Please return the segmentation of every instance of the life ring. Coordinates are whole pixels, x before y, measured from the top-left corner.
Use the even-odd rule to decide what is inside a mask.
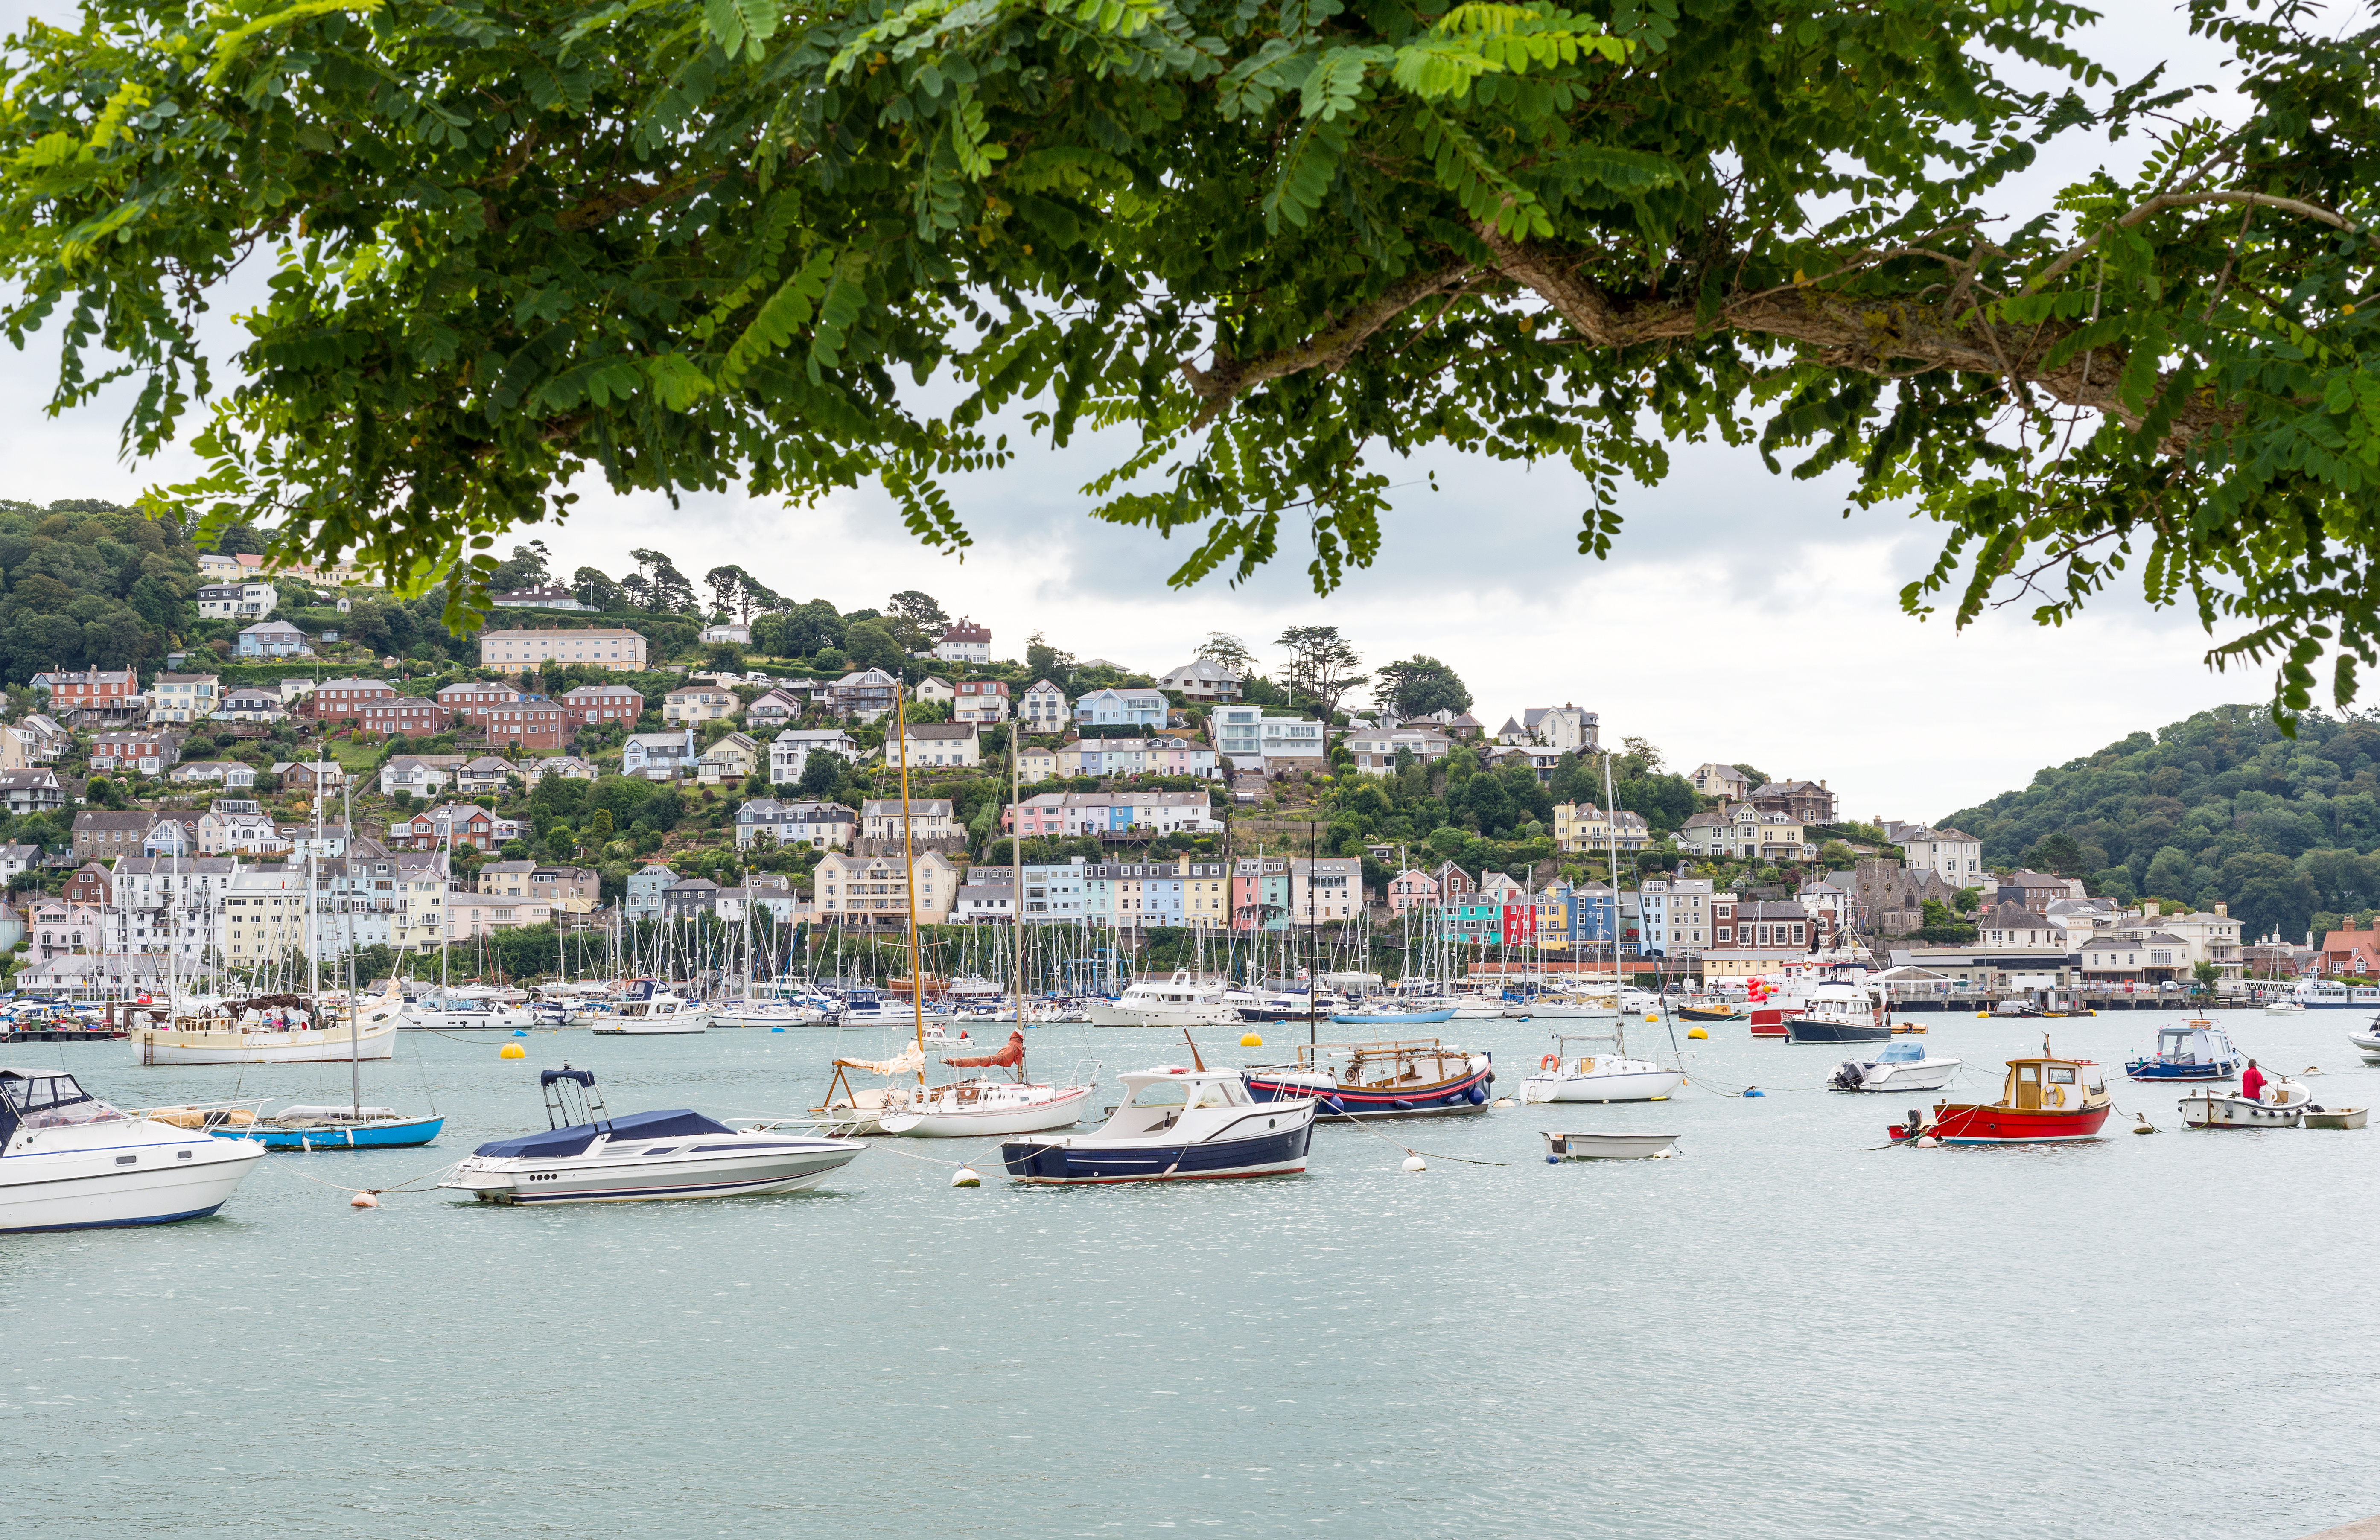
[[[2062,1107],[2066,1099],[2062,1087],[2053,1085],[2045,1088],[2044,1098],[2050,1106]]]
[[[1550,1053],[1542,1056],[1540,1062],[1540,1072],[1545,1073],[1553,1073],[1559,1066],[1560,1061],[1557,1055]]]

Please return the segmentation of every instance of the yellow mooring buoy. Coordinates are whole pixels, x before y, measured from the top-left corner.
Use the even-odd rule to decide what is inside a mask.
[[[1686,1036],[1690,1039],[1707,1039],[1708,1034],[1706,1030],[1698,1026],[1690,1029]]]
[[[522,1059],[526,1057],[525,1049],[520,1043],[506,1043],[500,1050],[499,1059],[513,1060]]]
[[[1251,1032],[1244,1035],[1240,1041],[1240,1046],[1246,1048],[1258,1048],[1264,1046],[1263,1038],[1257,1033]]]

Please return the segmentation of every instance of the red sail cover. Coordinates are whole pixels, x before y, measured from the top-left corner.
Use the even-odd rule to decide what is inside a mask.
[[[1025,1044],[1020,1031],[1012,1031],[1008,1043],[994,1055],[980,1057],[952,1057],[945,1060],[946,1065],[955,1068],[996,1067],[1008,1068],[1021,1064],[1025,1052]]]

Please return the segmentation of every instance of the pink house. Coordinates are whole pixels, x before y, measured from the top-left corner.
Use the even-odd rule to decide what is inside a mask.
[[[1067,797],[1062,792],[1040,794],[1003,809],[1001,827],[1003,835],[1016,831],[1026,837],[1062,837],[1067,834]]]
[[[1407,869],[1393,877],[1388,886],[1388,902],[1392,914],[1401,914],[1407,908],[1436,902],[1439,896],[1439,884],[1430,874],[1417,869]]]

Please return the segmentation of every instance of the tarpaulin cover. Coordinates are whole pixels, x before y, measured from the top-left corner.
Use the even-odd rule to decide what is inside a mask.
[[[889,1076],[910,1074],[922,1070],[925,1061],[922,1050],[913,1044],[893,1059],[883,1061],[871,1061],[853,1059],[838,1059],[833,1061],[838,1067],[860,1070],[864,1072]]]
[[[1022,1064],[1025,1053],[1025,1043],[1020,1031],[1013,1031],[1007,1044],[995,1054],[982,1057],[952,1057],[945,1060],[947,1065],[957,1068],[997,1067],[1008,1068]]]
[[[614,1142],[689,1134],[734,1134],[734,1129],[688,1110],[670,1110],[630,1114],[598,1124],[582,1124],[512,1139],[491,1142],[479,1146],[474,1153],[483,1157],[519,1158],[558,1158],[583,1154],[599,1134],[608,1134]]]
[[[592,1087],[596,1081],[592,1071],[565,1068],[560,1070],[546,1070],[540,1072],[540,1085],[547,1085],[562,1080],[575,1081],[584,1086]]]

